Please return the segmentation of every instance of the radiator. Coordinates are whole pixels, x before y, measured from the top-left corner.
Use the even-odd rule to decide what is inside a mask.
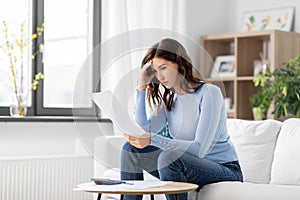
[[[36,157],[0,159],[0,199],[3,200],[91,200],[94,195],[83,192],[73,191],[77,184],[89,181],[93,174],[93,158],[86,156],[63,156],[59,157]]]

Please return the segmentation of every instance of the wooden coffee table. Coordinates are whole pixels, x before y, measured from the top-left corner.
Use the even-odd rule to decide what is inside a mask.
[[[190,183],[178,182],[170,182],[165,185],[157,187],[153,187],[145,189],[133,190],[121,190],[111,191],[107,190],[91,191],[86,190],[85,192],[89,192],[98,193],[98,199],[96,200],[101,200],[101,195],[102,193],[111,194],[120,194],[121,196],[121,200],[123,199],[124,195],[151,195],[151,200],[154,200],[154,195],[157,194],[173,194],[175,195],[175,199],[179,199],[178,198],[177,194],[184,193],[196,190],[198,187],[198,185]]]

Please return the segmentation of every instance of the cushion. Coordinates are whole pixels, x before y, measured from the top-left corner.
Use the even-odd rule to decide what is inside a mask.
[[[279,135],[274,155],[274,158],[272,166],[271,180],[271,184],[287,184],[300,185],[300,126],[300,119],[293,118],[295,119],[289,119],[284,121],[282,128]]]
[[[280,130],[282,122],[270,119],[266,120],[259,120],[255,121],[236,119],[227,119],[228,132],[232,141],[235,146],[243,173],[244,177],[244,181],[258,183],[270,183],[271,167],[277,136]]]
[[[200,191],[198,196],[198,200],[299,200],[300,194],[300,190],[299,186],[276,185],[268,184],[260,184],[245,182],[244,183],[238,182],[220,182],[218,183],[210,184],[203,187]]]

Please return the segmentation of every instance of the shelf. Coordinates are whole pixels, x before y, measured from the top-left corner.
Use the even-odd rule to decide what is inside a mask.
[[[275,30],[267,30],[264,31],[219,34],[202,36],[200,40],[203,47],[214,61],[218,56],[225,55],[234,55],[236,61],[235,65],[236,75],[235,77],[225,77],[213,78],[209,77],[212,70],[213,64],[211,66],[206,63],[200,67],[200,73],[207,79],[205,80],[220,87],[223,94],[224,98],[231,98],[233,109],[233,111],[227,113],[228,117],[247,119],[253,119],[252,108],[250,102],[250,98],[259,89],[254,86],[253,80],[255,79],[254,72],[254,60],[261,60],[260,53],[268,60],[268,69],[272,71],[283,66],[282,64],[295,56],[300,54],[300,34],[290,32]],[[203,60],[202,56],[206,55],[200,55],[200,59]]]
[[[218,78],[206,78],[206,81],[211,82],[227,81],[234,81],[235,79],[235,77],[222,77]]]
[[[206,78],[206,81],[210,82],[214,82],[225,81],[225,82],[230,81],[236,81],[234,80],[241,81],[247,81],[252,80],[256,77],[252,76],[242,76],[240,77],[225,77],[221,78],[223,77],[217,78]]]
[[[236,80],[241,81],[249,81],[250,80],[251,81],[255,78],[252,76],[242,76],[240,77],[236,77]]]

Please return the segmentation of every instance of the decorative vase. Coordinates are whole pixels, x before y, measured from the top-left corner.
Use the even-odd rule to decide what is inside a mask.
[[[27,112],[27,94],[21,93],[12,93],[11,96],[10,114],[10,116],[15,117],[22,117],[26,116]]]

